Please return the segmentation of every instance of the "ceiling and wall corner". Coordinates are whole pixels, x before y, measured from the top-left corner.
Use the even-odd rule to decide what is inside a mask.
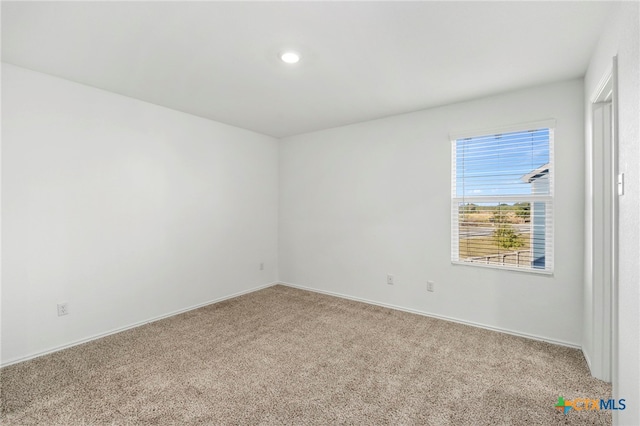
[[[583,76],[611,2],[449,2],[2,2],[2,61],[268,135],[283,137],[399,114]],[[283,49],[297,50],[303,58],[295,67],[288,67],[277,57]]]

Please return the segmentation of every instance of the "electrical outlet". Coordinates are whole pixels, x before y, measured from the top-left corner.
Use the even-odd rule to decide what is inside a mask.
[[[259,266],[259,270],[264,270],[264,263],[260,263]]]
[[[69,314],[69,310],[68,303],[64,302],[66,303],[63,303],[57,304],[57,308],[58,316],[62,316],[67,315]]]
[[[387,274],[387,284],[390,285],[394,285],[393,276],[392,274]]]
[[[436,291],[435,290],[435,283],[432,281],[427,281],[427,291],[432,292]]]

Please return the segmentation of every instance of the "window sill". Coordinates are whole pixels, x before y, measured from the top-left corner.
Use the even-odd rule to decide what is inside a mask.
[[[528,269],[516,267],[511,267],[492,264],[475,263],[460,261],[451,261],[452,265],[457,265],[482,268],[489,269],[499,270],[512,271],[537,275],[554,276],[554,270],[542,270]]]

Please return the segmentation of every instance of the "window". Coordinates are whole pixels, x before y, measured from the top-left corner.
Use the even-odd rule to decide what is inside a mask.
[[[553,266],[553,122],[544,122],[499,132],[488,132],[472,136],[452,137],[452,262],[457,263],[484,265],[493,267],[552,273]]]

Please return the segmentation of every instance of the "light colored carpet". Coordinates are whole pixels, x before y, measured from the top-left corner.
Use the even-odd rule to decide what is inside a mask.
[[[275,286],[2,369],[2,395],[0,421],[3,425],[42,425],[119,424],[154,425],[171,424],[401,424],[444,425],[521,424],[611,424],[609,411],[561,413],[553,407],[559,397],[610,398],[611,386],[591,377],[580,351],[490,331],[282,286]]]

